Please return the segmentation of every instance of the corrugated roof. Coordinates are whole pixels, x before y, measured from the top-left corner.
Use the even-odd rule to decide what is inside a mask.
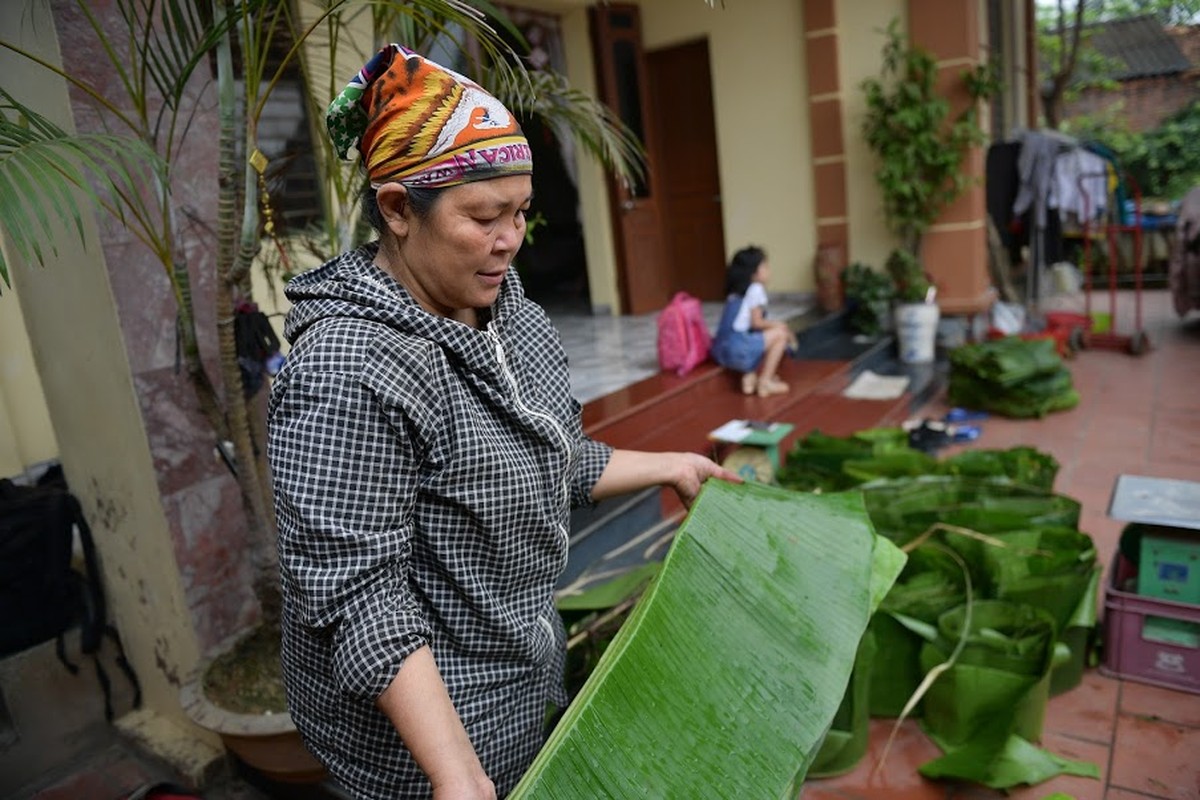
[[[1108,77],[1119,80],[1174,74],[1186,71],[1193,66],[1174,40],[1154,16],[1145,16],[1089,25],[1090,43],[1098,52],[1118,63]]]

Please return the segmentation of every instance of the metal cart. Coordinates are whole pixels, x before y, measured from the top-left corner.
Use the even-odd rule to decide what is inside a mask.
[[[1131,222],[1124,222],[1126,209],[1121,207],[1118,196],[1111,189],[1107,192],[1103,214],[1094,216],[1092,209],[1099,206],[1098,199],[1090,197],[1087,188],[1088,179],[1102,178],[1105,186],[1110,186],[1108,172],[1078,175],[1079,190],[1084,200],[1084,218],[1082,222],[1082,259],[1081,268],[1084,282],[1085,316],[1091,323],[1085,328],[1072,332],[1072,346],[1123,350],[1135,356],[1145,353],[1151,345],[1143,326],[1142,301],[1143,280],[1142,261],[1142,218],[1140,189],[1130,175],[1121,175],[1132,193],[1133,207]],[[1119,236],[1126,234],[1131,238],[1134,287],[1134,327],[1130,333],[1118,333],[1117,292],[1117,275],[1119,256]],[[1097,332],[1092,305],[1094,255],[1093,240],[1103,241],[1106,248],[1109,328]]]

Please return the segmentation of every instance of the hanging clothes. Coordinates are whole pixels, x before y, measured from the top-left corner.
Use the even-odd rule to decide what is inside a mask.
[[[1089,224],[1104,214],[1107,209],[1109,175],[1107,162],[1098,155],[1078,146],[1064,151],[1055,156],[1053,166],[1053,184],[1051,194],[1052,206],[1057,208],[1064,223]]]
[[[1174,307],[1178,315],[1182,317],[1195,308],[1200,308],[1200,186],[1195,186],[1185,194],[1180,204],[1176,225],[1176,234],[1172,246],[1169,267],[1169,281]]]

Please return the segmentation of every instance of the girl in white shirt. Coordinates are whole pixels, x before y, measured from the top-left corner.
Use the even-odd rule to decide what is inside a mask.
[[[727,300],[711,349],[712,358],[724,367],[742,372],[741,389],[747,395],[756,393],[761,397],[788,392],[790,386],[777,378],[777,370],[783,354],[788,347],[796,345],[796,339],[784,321],[767,320],[768,299],[765,286],[770,276],[769,264],[764,249],[750,245],[736,252],[727,267],[726,284]]]

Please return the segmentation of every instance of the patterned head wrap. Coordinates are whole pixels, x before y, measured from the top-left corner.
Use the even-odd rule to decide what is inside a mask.
[[[327,128],[340,157],[347,160],[355,147],[361,153],[371,184],[376,187],[393,180],[412,187],[441,187],[532,171],[530,147],[513,115],[496,99],[471,80],[395,43],[383,47],[332,102],[326,114]]]

